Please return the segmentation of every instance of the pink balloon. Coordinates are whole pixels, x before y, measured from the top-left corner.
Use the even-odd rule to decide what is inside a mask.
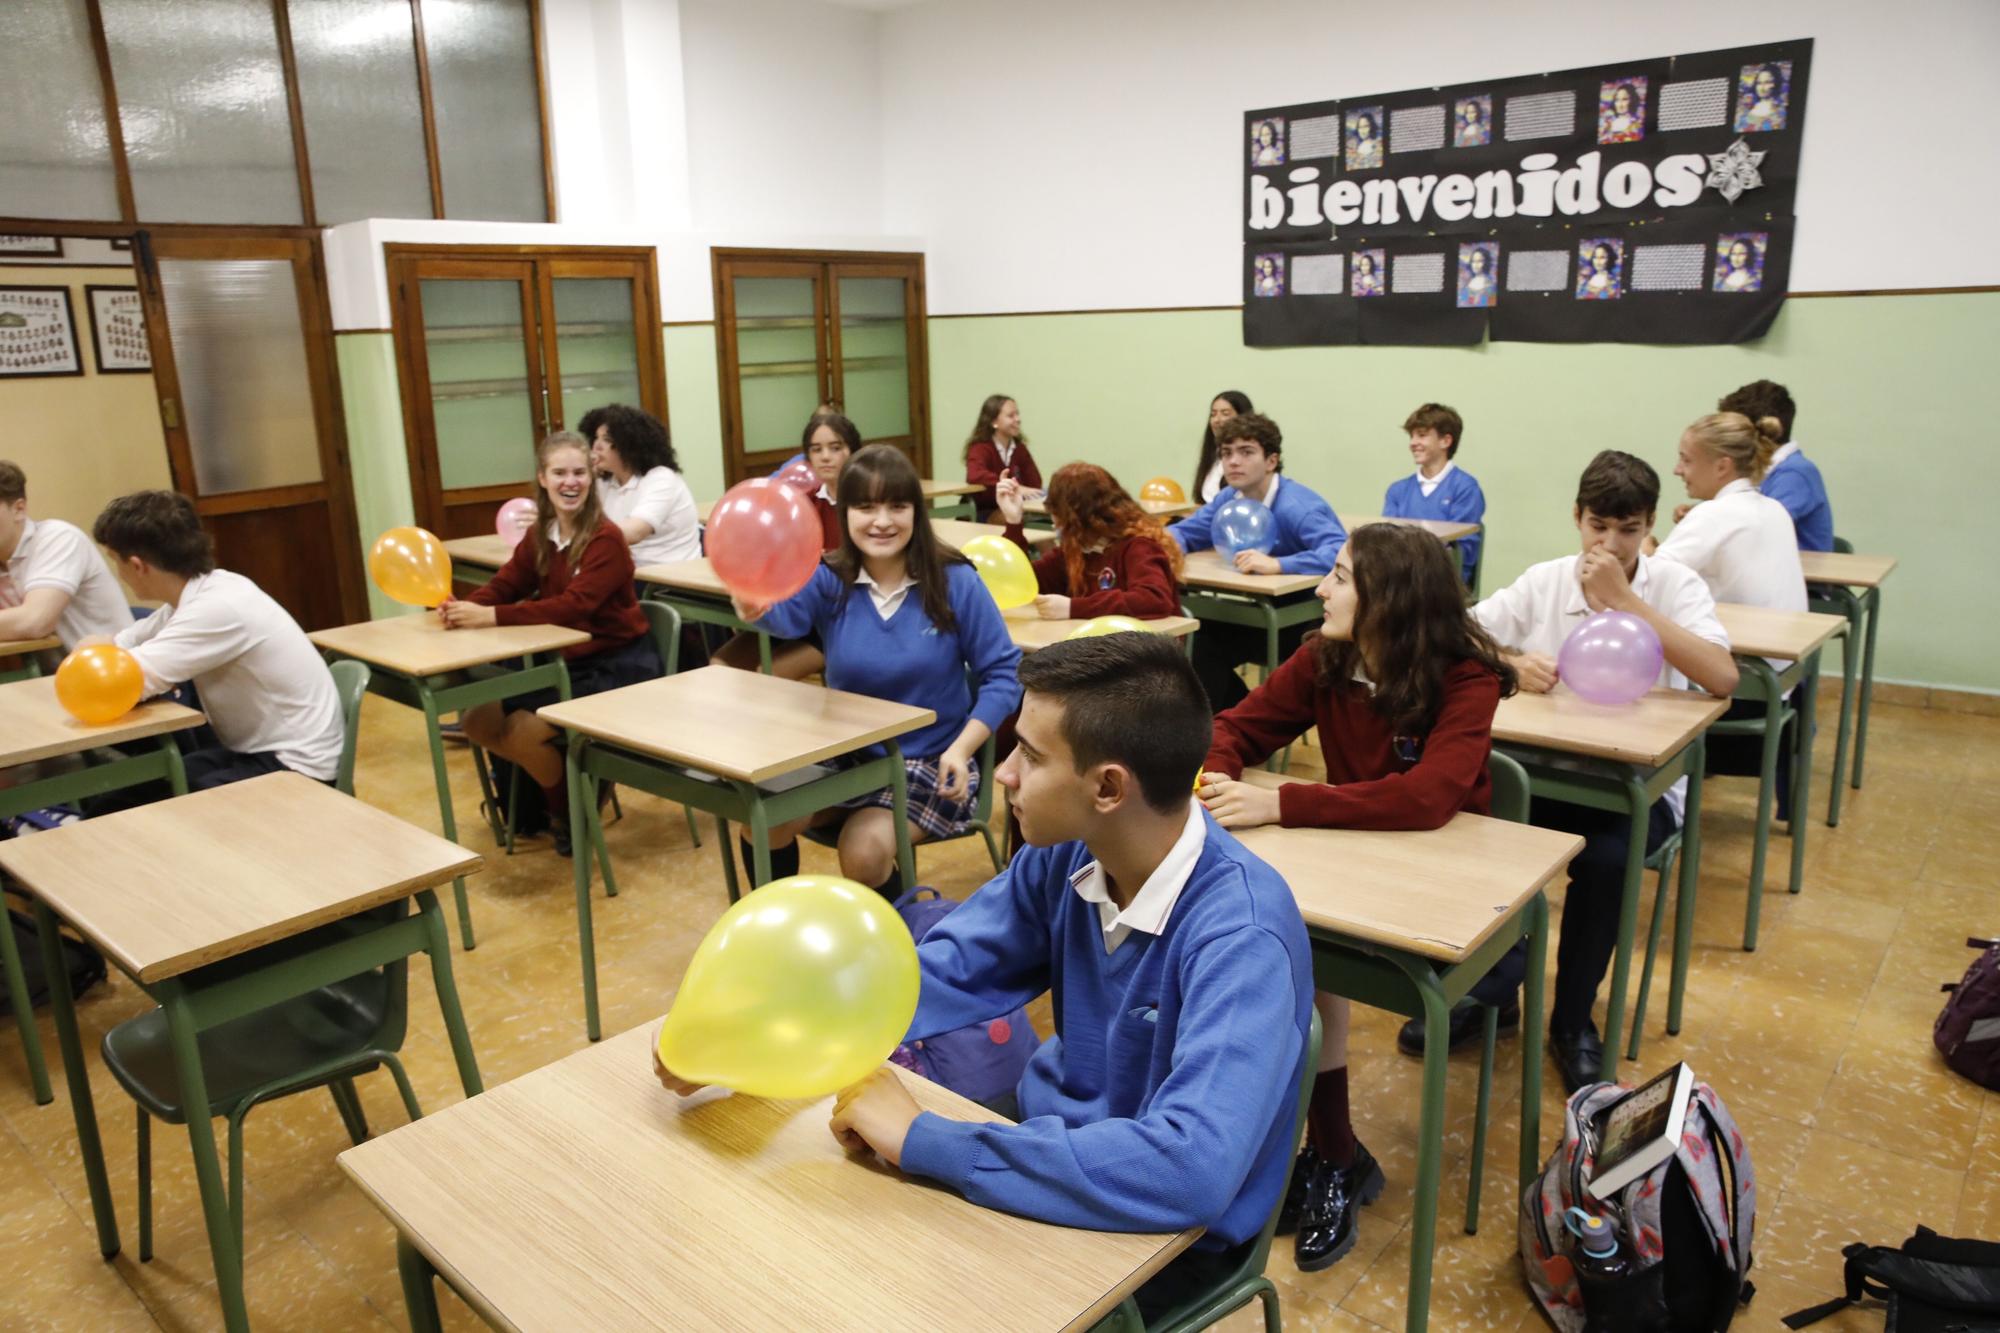
[[[537,507],[535,501],[525,498],[514,498],[501,505],[496,516],[495,529],[498,536],[511,543],[518,543],[535,521]]]
[[[1583,700],[1603,705],[1629,705],[1646,694],[1658,681],[1664,662],[1664,650],[1655,630],[1641,618],[1624,612],[1602,611],[1588,617],[1568,636],[1558,655],[1558,678]]]
[[[774,475],[773,479],[798,491],[810,500],[821,489],[822,481],[806,460],[798,458]]]
[[[805,586],[822,560],[822,525],[807,496],[773,478],[757,478],[739,484],[728,491],[710,514],[706,531],[706,552],[718,577],[731,592],[746,603],[771,604],[792,596]]]

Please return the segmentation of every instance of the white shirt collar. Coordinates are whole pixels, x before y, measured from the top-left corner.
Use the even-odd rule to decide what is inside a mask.
[[[546,531],[547,540],[556,551],[566,551],[570,541],[561,535],[560,519],[553,519],[549,524]]]
[[[1421,469],[1417,469],[1416,476],[1423,496],[1427,498],[1439,487],[1455,467],[1454,460],[1447,459],[1441,469],[1432,477],[1427,478],[1423,476]]]
[[[37,522],[32,517],[24,518],[23,526],[13,551],[4,562],[0,562],[0,573],[4,573],[7,567],[19,561],[24,561],[31,541],[37,528]]]
[[[1115,951],[1134,930],[1157,936],[1164,928],[1205,846],[1206,822],[1201,805],[1191,799],[1187,821],[1173,846],[1122,912],[1111,899],[1101,864],[1093,859],[1069,878],[1079,897],[1097,906],[1107,954]]]
[[[879,616],[885,620],[892,617],[914,586],[914,581],[906,574],[897,584],[887,587],[878,584],[864,568],[856,574],[856,583],[867,587],[872,601]]]
[[[1794,440],[1781,445],[1773,454],[1767,472],[1801,451],[1798,442]]]
[[[1275,472],[1268,474],[1268,486],[1265,494],[1261,501],[1267,508],[1274,508],[1281,481],[1281,474]],[[1245,498],[1249,498],[1246,491],[1236,490],[1236,494]]]
[[[837,503],[826,484],[822,483],[816,493],[816,498],[825,500],[829,505],[833,505]]]
[[[1564,596],[1563,610],[1566,615],[1583,616],[1591,613],[1575,571],[1581,557],[1570,557],[1568,584]],[[1630,580],[1632,591],[1642,601],[1647,601],[1647,594],[1651,581],[1651,558],[1642,553],[1638,558],[1636,570]]]
[[[1736,494],[1756,493],[1756,485],[1746,478],[1739,477],[1724,485],[1716,494],[1715,499],[1719,499]]]
[[[994,442],[996,450],[1003,464],[1009,463],[1018,443],[1011,440],[1004,443],[996,439]]]

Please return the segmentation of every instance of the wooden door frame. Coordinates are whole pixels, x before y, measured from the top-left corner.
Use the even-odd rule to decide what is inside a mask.
[[[714,250],[711,255],[716,294],[716,332],[719,373],[725,487],[750,476],[752,453],[745,440],[733,278],[805,278],[813,284],[813,323],[818,399],[824,402],[830,394],[827,275],[824,264],[798,259],[788,254],[781,258],[768,257],[782,252]]]

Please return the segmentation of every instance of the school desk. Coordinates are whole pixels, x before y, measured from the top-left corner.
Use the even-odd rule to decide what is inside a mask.
[[[752,849],[752,888],[772,879],[766,835],[773,826],[888,788],[892,796],[899,864],[905,883],[917,882],[906,814],[906,774],[897,737],[935,721],[931,710],[721,666],[710,666],[542,708],[537,715],[568,732],[567,768],[575,886],[587,1032],[594,1041],[600,1034],[590,890],[593,849],[602,860],[607,897],[617,894],[616,882],[604,845],[597,795],[600,781],[618,782],[715,815],[720,834],[718,845],[730,902],[740,896],[729,820],[743,824]],[[877,744],[884,752],[830,768],[825,761],[845,760]]]
[[[452,575],[454,582],[482,585],[511,558],[516,545],[494,534],[484,534],[445,541],[444,547],[452,563]]]
[[[1382,523],[1391,523],[1419,528],[1430,533],[1450,546],[1481,531],[1481,524],[1429,519],[1393,517],[1376,514],[1358,514],[1338,513],[1337,517],[1344,528],[1350,532],[1361,527]]]
[[[1716,614],[1729,637],[1739,670],[1739,685],[1731,698],[1765,704],[1761,727],[1735,720],[1718,726],[1721,734],[1748,734],[1756,727],[1762,735],[1760,779],[1743,948],[1755,950],[1776,786],[1775,780],[1783,722],[1795,713],[1798,729],[1792,771],[1789,830],[1791,838],[1790,892],[1800,893],[1809,824],[1808,797],[1820,651],[1828,638],[1848,633],[1848,623],[1840,616],[1808,612],[1790,612],[1720,602]],[[1766,658],[1790,659],[1781,673]]]
[[[1135,501],[1145,513],[1166,523],[1196,512],[1201,507],[1198,502],[1186,500],[1181,501],[1138,499]],[[1024,519],[1032,526],[1047,528],[1052,523],[1045,496],[1023,499]]]
[[[1424,1076],[1419,1122],[1406,1328],[1421,1331],[1427,1323],[1441,1165],[1450,1011],[1517,941],[1526,939],[1529,957],[1522,1002],[1522,1074],[1519,1178],[1523,1191],[1541,1170],[1542,993],[1548,921],[1546,885],[1584,845],[1578,836],[1461,812],[1442,828],[1416,833],[1266,826],[1237,831],[1238,840],[1282,875],[1296,898],[1311,940],[1316,986],[1374,1008],[1425,1019]],[[1491,1073],[1482,1069],[1466,1218],[1468,1233],[1476,1226]],[[1270,789],[1298,780],[1258,770],[1245,770],[1244,781]]]
[[[1197,1229],[1174,1234],[1105,1233],[1056,1226],[985,1208],[842,1149],[828,1130],[832,1099],[774,1101],[712,1090],[684,1099],[660,1086],[650,1065],[657,1020],[343,1152],[339,1164],[395,1227],[409,1324],[420,1333],[439,1329],[434,1280],[441,1275],[491,1326],[501,1329],[811,1329],[819,1333],[955,1329],[1087,1329],[1198,1237]],[[991,1121],[999,1117],[900,1068],[896,1072],[922,1108],[954,1120]]]
[[[60,642],[55,636],[32,639],[0,642],[0,662],[12,658],[20,658],[19,664],[11,668],[0,669],[0,684],[33,678],[41,674],[39,654],[61,647]]]
[[[110,1259],[120,1244],[75,1011],[59,952],[58,917],[84,935],[166,1012],[187,1125],[226,1327],[247,1329],[238,1228],[216,1150],[198,1035],[219,1025],[416,953],[429,954],[438,1001],[467,1097],[482,1087],[452,977],[448,936],[433,886],[481,866],[480,857],[302,775],[287,771],[182,796],[0,844],[0,863],[32,897],[51,984],[52,1005],[101,1252]],[[418,913],[371,927],[350,917],[415,895]]]
[[[922,497],[930,504],[932,520],[945,519],[973,520],[976,516],[972,502],[965,498],[976,494],[983,488],[973,483],[924,478],[919,480]],[[697,504],[697,520],[705,526],[708,522],[715,506],[720,501],[708,501]]]
[[[1850,715],[1853,720],[1852,787],[1860,790],[1872,690],[1876,637],[1880,611],[1880,587],[1899,564],[1896,558],[1843,552],[1801,552],[1801,562],[1815,608],[1844,614],[1850,625],[1842,646],[1843,672],[1847,688],[1841,701],[1840,744],[1837,748],[1827,820],[1830,826],[1838,824]],[[1858,690],[1854,662],[1858,652],[1860,659]],[[1849,695],[1856,695],[1851,713]]]
[[[1091,621],[1087,618],[1044,619],[1037,616],[1032,605],[1010,609],[1002,613],[1012,643],[1025,654],[1064,640]],[[1189,647],[1200,622],[1188,616],[1170,616],[1141,620],[1148,630],[1180,640],[1184,648]]]
[[[53,679],[35,677],[0,685],[0,820],[162,779],[176,795],[186,790],[180,750],[173,733],[197,727],[204,715],[174,702],[147,701],[111,723],[92,727],[71,717],[56,700]],[[37,1103],[48,1104],[53,1097],[13,930],[0,926],[0,960]],[[94,761],[80,768],[68,765],[45,766],[42,762],[89,755]]]
[[[560,649],[588,641],[587,633],[554,625],[528,625],[446,630],[435,612],[426,611],[311,632],[308,637],[331,661],[349,657],[370,666],[368,691],[423,712],[444,838],[455,841],[457,830],[440,727],[440,716],[550,687],[566,698],[571,687]],[[463,947],[473,949],[475,940],[463,878],[453,885]],[[507,839],[504,799],[499,793],[487,792],[487,820],[497,842]]]
[[[1616,948],[1607,996],[1601,1077],[1615,1081],[1651,806],[1683,775],[1688,781],[1683,822],[1674,955],[1667,1024],[1670,1034],[1680,1031],[1700,852],[1700,820],[1707,728],[1727,709],[1727,701],[1692,691],[1655,689],[1630,706],[1610,707],[1587,703],[1561,685],[1547,694],[1522,692],[1499,702],[1492,727],[1494,745],[1521,763],[1529,775],[1531,795],[1628,815],[1630,825]]]

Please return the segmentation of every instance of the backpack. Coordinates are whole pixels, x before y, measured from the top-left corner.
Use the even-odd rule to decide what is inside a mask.
[[[1952,995],[1934,1024],[1933,1041],[1950,1068],[1984,1087],[2000,1091],[2000,941],[1968,937],[1966,946],[1984,950],[1956,984],[1946,984],[1942,989]]]
[[[1921,1226],[1899,1250],[1853,1243],[1843,1248],[1846,1296],[1784,1317],[1784,1326],[1797,1331],[1871,1296],[1887,1302],[1886,1328],[1894,1333],[1993,1333],[2000,1328],[2000,1243],[1947,1238]]]
[[[1586,1142],[1585,1129],[1600,1110],[1628,1090],[1603,1081],[1581,1088],[1565,1105],[1563,1141],[1521,1199],[1520,1250],[1530,1291],[1560,1333],[1580,1333],[1587,1327],[1583,1295],[1570,1257],[1577,1243],[1561,1220],[1572,1206],[1611,1221],[1633,1258],[1632,1288],[1622,1294],[1640,1314],[1615,1326],[1633,1333],[1720,1333],[1728,1328],[1738,1306],[1749,1302],[1754,1289],[1745,1279],[1751,1266],[1755,1211],[1755,1176],[1747,1146],[1722,1101],[1705,1082],[1694,1085],[1678,1152],[1654,1171],[1630,1183],[1613,1200],[1596,1200],[1582,1183],[1593,1161],[1594,1143]]]
[[[39,933],[31,918],[9,910],[1,929],[12,929],[22,967],[22,979],[32,1007],[39,1007],[48,1002],[50,994],[43,962]],[[79,997],[106,978],[108,969],[104,956],[90,943],[64,934],[59,936],[72,996]],[[10,1015],[14,1009],[6,986],[0,986],[0,1015]]]
[[[890,1060],[974,1101],[989,1104],[1011,1098],[1039,1041],[1023,1007],[1001,1017],[899,1045]],[[919,944],[932,928],[959,905],[940,896],[935,889],[921,886],[902,895],[893,906]]]

